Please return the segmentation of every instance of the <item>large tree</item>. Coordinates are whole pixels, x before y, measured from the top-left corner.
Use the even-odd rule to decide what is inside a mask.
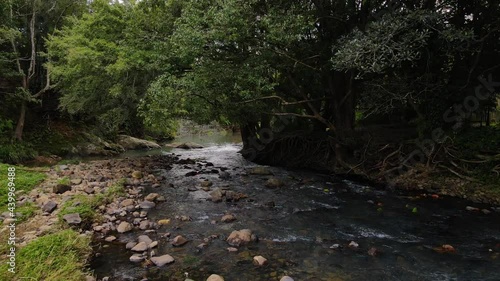
[[[49,58],[46,54],[45,39],[54,29],[64,24],[64,16],[80,14],[85,6],[86,1],[54,0],[45,1],[37,0],[10,0],[2,2],[1,9],[2,23],[0,27],[0,55],[2,63],[2,70],[0,77],[3,86],[2,91],[12,97],[19,110],[16,127],[14,135],[17,140],[22,141],[26,117],[26,113],[32,103],[38,101],[42,95],[52,88],[49,74],[46,69],[45,64]]]

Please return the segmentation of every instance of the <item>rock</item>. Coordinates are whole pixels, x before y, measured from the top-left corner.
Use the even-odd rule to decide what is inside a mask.
[[[145,200],[153,202],[154,201],[160,196],[158,193],[151,193],[149,194],[144,198]]]
[[[175,218],[181,221],[192,221],[192,218],[189,216],[183,215],[181,216],[176,216]]]
[[[221,190],[219,189],[217,189],[215,190],[211,192],[210,191],[211,201],[216,202],[221,202],[222,200],[223,195]]]
[[[340,248],[340,244],[334,244],[330,246],[330,249],[339,249]]]
[[[42,210],[43,212],[52,213],[57,207],[57,203],[56,203],[53,201],[49,201],[43,205]]]
[[[237,252],[238,250],[238,248],[233,247],[229,247],[226,249],[230,252]]]
[[[161,148],[161,146],[154,142],[137,138],[132,137],[127,135],[120,135],[119,134],[117,143],[125,149],[128,150],[149,149],[156,149]]]
[[[69,224],[80,224],[82,220],[81,219],[79,214],[78,213],[74,213],[72,214],[68,214],[63,216],[63,219]]]
[[[130,206],[134,204],[134,200],[132,199],[127,199],[123,200],[120,204],[120,206],[125,207]]]
[[[146,258],[143,258],[145,257],[139,254],[135,254],[133,255],[128,259],[132,262],[135,263],[143,262],[142,261]]]
[[[147,220],[143,220],[145,221],[141,221],[139,225],[139,227],[141,230],[145,230],[149,228],[150,226],[150,222]]]
[[[487,215],[491,213],[492,212],[486,209],[485,209],[480,210],[484,213],[483,214]]]
[[[152,257],[151,260],[155,265],[159,267],[163,266],[167,264],[173,263],[175,260],[173,257],[167,254],[168,255],[165,255],[157,257]]]
[[[359,246],[359,244],[353,241],[351,241],[348,246],[352,248],[358,248]]]
[[[229,245],[237,247],[241,245],[247,244],[252,241],[253,241],[257,240],[250,229],[244,229],[237,231],[233,231],[226,240],[227,241]]]
[[[148,248],[151,249],[157,246],[158,245],[158,241],[154,241],[148,245]]]
[[[60,194],[62,194],[63,193],[71,190],[71,186],[63,184],[57,184],[57,185],[53,187],[53,193]]]
[[[199,173],[196,171],[192,171],[187,173],[186,172],[185,176],[188,177],[197,175]]]
[[[131,175],[133,177],[131,178],[139,179],[143,178],[143,176],[142,172],[138,171],[133,171]]]
[[[81,184],[83,180],[81,178],[78,178],[70,180],[70,183],[73,185],[77,185]]]
[[[137,243],[132,241],[133,242],[128,242],[126,245],[126,249],[129,250],[133,248],[137,245]]]
[[[219,173],[219,178],[220,178],[225,180],[231,178],[231,176],[229,172],[223,171]],[[217,171],[216,169],[215,171]]]
[[[163,219],[158,221],[158,225],[168,225],[170,223],[170,219]]]
[[[292,279],[292,278],[288,276],[285,276],[281,278],[280,281],[294,281],[294,279]]]
[[[187,149],[199,149],[204,148],[204,146],[193,142],[185,142],[187,143],[178,144],[174,147],[176,148]]]
[[[269,179],[268,179],[265,184],[266,187],[271,188],[278,188],[284,185],[284,183],[279,179],[274,177]]]
[[[96,278],[92,276],[85,276],[85,281],[96,281]]]
[[[92,187],[85,187],[84,192],[88,194],[93,194],[95,191],[96,190]]]
[[[178,247],[185,245],[185,244],[189,241],[182,236],[180,235],[178,236],[177,236],[173,239],[171,243],[173,246]]]
[[[228,223],[232,222],[236,220],[236,217],[234,215],[230,214],[228,214],[224,215],[221,219],[222,222]]]
[[[267,169],[267,168],[260,166],[252,168],[247,172],[252,175],[272,175],[272,172]]]
[[[139,243],[131,249],[132,251],[141,252],[146,251],[148,249],[148,245],[144,242],[141,242]]]
[[[224,278],[219,275],[213,274],[209,276],[206,281],[224,281]]]
[[[375,256],[379,254],[379,252],[377,248],[373,247],[372,247],[368,250],[367,254],[368,252],[368,255],[373,256]]]
[[[117,239],[115,236],[109,236],[105,238],[106,243],[107,242],[111,242]]]
[[[138,241],[139,243],[144,242],[148,247],[153,241],[149,236],[145,235],[141,235],[138,237]]]
[[[210,181],[206,180],[207,181],[202,181],[200,184],[201,187],[210,187],[214,184]]]
[[[148,201],[147,200],[142,202],[139,205],[139,207],[142,209],[151,209],[155,207],[157,205],[154,202]]]
[[[127,222],[122,222],[118,225],[117,230],[120,233],[124,233],[132,230],[133,228],[131,224]]]
[[[210,193],[207,192],[202,190],[197,190],[199,191],[192,192],[191,191],[190,196],[192,196],[193,200],[201,201],[205,201],[209,199],[211,199],[211,197]]]
[[[468,206],[466,208],[467,211],[479,211],[479,209],[474,207]]]
[[[442,245],[442,249],[446,252],[455,252],[455,250],[453,246],[446,244],[444,245]]]
[[[267,259],[262,256],[255,256],[253,259],[253,261],[254,265],[261,266],[265,265],[267,263]]]

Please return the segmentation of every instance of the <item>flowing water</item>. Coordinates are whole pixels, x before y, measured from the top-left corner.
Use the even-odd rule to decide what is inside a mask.
[[[265,187],[266,180],[272,176],[250,175],[246,171],[256,165],[243,159],[238,153],[239,145],[230,143],[211,146],[197,150],[173,150],[164,153],[174,153],[181,159],[195,159],[198,163],[189,165],[175,164],[171,170],[159,170],[173,186],[166,185],[146,192],[157,192],[166,197],[167,201],[158,205],[147,216],[152,220],[171,219],[171,223],[148,235],[159,242],[157,255],[170,254],[176,259],[175,263],[160,268],[129,263],[132,252],[125,249],[125,243],[134,240],[142,231],[120,235],[117,242],[100,244],[96,249],[103,255],[93,260],[91,267],[100,279],[107,275],[112,280],[184,280],[184,271],[195,281],[204,281],[212,273],[220,274],[227,280],[243,281],[278,280],[286,274],[297,280],[430,280],[500,280],[500,214],[494,211],[489,214],[466,211],[467,203],[456,199],[415,198],[343,179],[303,170],[291,171],[275,167],[266,167],[286,184],[282,188],[270,189]],[[200,181],[205,179],[213,181],[212,189],[221,188],[245,194],[249,197],[236,202],[214,202],[195,199],[193,190],[200,187]],[[238,252],[228,252],[225,240],[232,230],[251,229],[260,240],[239,248]],[[168,232],[173,236],[182,235],[191,241],[184,246],[175,249],[162,237]],[[269,260],[267,266],[259,267],[252,264],[252,257],[260,254]],[[231,223],[216,222],[226,213],[234,214],[238,219]],[[445,244],[453,245],[455,253],[440,253],[434,250]],[[218,235],[203,250],[196,247],[211,235]],[[220,177],[218,173],[208,173],[213,170],[226,171],[230,177]],[[190,216],[192,221],[175,220],[175,216]],[[374,246],[377,250],[377,256],[368,255],[368,250]],[[194,170],[201,172],[193,177],[185,174]],[[351,241],[358,243],[360,247],[354,248],[348,246]]]

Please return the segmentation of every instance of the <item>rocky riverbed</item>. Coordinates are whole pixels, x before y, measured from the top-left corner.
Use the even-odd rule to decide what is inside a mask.
[[[431,194],[396,194],[347,180],[305,171],[292,171],[255,165],[241,158],[238,145],[223,145],[194,150],[174,150],[172,154],[92,161],[77,164],[55,165],[48,172],[49,178],[38,188],[20,198],[20,203],[34,201],[40,209],[36,216],[23,225],[21,243],[25,244],[62,223],[94,237],[94,252],[90,265],[96,279],[103,280],[384,280],[498,280],[500,243],[499,209]],[[97,200],[94,217],[79,212],[87,202],[85,198],[102,198],[111,196],[111,200]]]

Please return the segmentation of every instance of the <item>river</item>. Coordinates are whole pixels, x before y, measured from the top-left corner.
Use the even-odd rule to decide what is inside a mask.
[[[159,242],[157,254],[170,254],[176,259],[175,263],[160,268],[133,264],[128,260],[132,253],[125,249],[125,243],[133,240],[143,232],[123,233],[116,242],[96,245],[96,250],[101,255],[92,261],[91,268],[99,278],[106,276],[113,280],[184,280],[186,272],[194,281],[203,281],[214,272],[227,280],[243,281],[278,280],[286,274],[297,280],[412,280],[419,281],[460,280],[500,280],[500,213],[487,206],[476,206],[493,212],[487,214],[465,210],[470,203],[452,198],[424,198],[418,194],[400,193],[337,177],[303,170],[292,171],[276,167],[264,167],[274,175],[249,175],[248,170],[257,165],[242,158],[238,151],[241,147],[229,136],[203,149],[189,150],[150,151],[149,154],[173,154],[182,159],[196,159],[196,164],[175,164],[171,170],[157,170],[168,179],[160,188],[146,190],[164,195],[167,201],[158,205],[147,215],[151,220],[170,219],[171,223],[148,235]],[[212,190],[220,188],[249,196],[236,202],[214,202],[195,199],[193,191],[199,189],[202,179],[213,182]],[[237,252],[228,252],[226,238],[233,230],[251,229],[260,240],[239,248]],[[182,235],[191,241],[183,247],[173,247],[164,237],[167,232],[173,236]],[[264,185],[269,177],[279,178],[285,186],[272,190]],[[251,262],[254,255],[261,255],[268,259],[268,264],[260,268]],[[238,219],[231,223],[220,223],[220,218],[227,213],[232,214]],[[212,235],[218,236],[202,249],[197,246]],[[439,251],[442,245],[451,245],[456,251],[443,253]],[[188,216],[192,221],[175,220],[175,216]],[[185,176],[189,171],[200,171],[196,176]],[[372,248],[376,249],[374,257],[367,252]],[[226,171],[226,176],[220,178],[220,171]],[[360,246],[349,247],[352,241]],[[207,173],[217,169],[219,173]]]

